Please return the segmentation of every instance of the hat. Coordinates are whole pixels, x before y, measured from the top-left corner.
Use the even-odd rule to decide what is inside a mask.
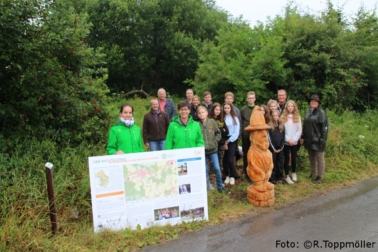
[[[311,100],[315,100],[319,102],[320,105],[321,103],[321,102],[318,95],[317,94],[313,94],[309,100],[307,101],[310,102]]]
[[[264,130],[271,129],[271,127],[270,126],[266,124],[265,119],[263,115],[260,111],[260,107],[259,106],[255,106],[250,118],[250,124],[243,130],[247,131]]]

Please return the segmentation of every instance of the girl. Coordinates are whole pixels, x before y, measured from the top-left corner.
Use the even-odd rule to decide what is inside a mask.
[[[211,110],[209,117],[210,118],[215,120],[221,133],[221,138],[218,143],[218,157],[222,172],[224,174],[223,164],[223,160],[225,148],[225,142],[227,141],[229,132],[227,126],[224,121],[224,113],[223,113],[221,105],[218,103],[214,103]]]
[[[228,138],[225,144],[225,151],[224,155],[223,162],[224,171],[226,178],[224,182],[226,184],[234,185],[235,183],[236,172],[235,167],[234,158],[236,151],[237,145],[237,141],[239,136],[240,128],[240,123],[238,118],[235,113],[232,105],[228,104],[224,104],[223,109],[225,116],[225,123],[229,131]]]
[[[285,156],[284,167],[286,176],[285,180],[290,184],[290,182],[297,181],[296,168],[296,160],[298,148],[298,142],[301,136],[302,132],[301,117],[300,117],[296,103],[292,100],[289,100],[286,104],[282,115],[281,120],[284,125],[285,129],[285,139],[284,158]],[[292,178],[290,178],[289,173],[289,168],[290,153],[291,155],[291,172]]]
[[[135,124],[133,116],[133,107],[128,104],[123,104],[120,109],[120,113],[119,122],[113,126],[111,128],[109,132],[108,143],[106,150],[108,155],[115,154],[124,154],[129,153],[144,152],[143,144],[140,127]]]
[[[272,119],[269,124],[271,128],[268,132],[268,137],[270,145],[269,149],[272,153],[274,166],[270,180],[273,184],[282,183],[283,175],[283,171],[282,166],[283,158],[284,138],[285,134],[284,125],[280,121],[280,113],[277,109],[272,112]],[[294,182],[289,183],[290,182],[286,181],[290,184]]]
[[[229,194],[230,192],[223,187],[222,180],[219,163],[217,149],[218,151],[218,142],[221,138],[221,132],[219,131],[217,123],[212,119],[207,117],[208,113],[206,106],[199,106],[197,110],[197,114],[200,120],[200,125],[205,145],[206,172],[207,182],[207,187],[210,191],[213,189],[210,183],[209,176],[209,170],[208,161],[212,162],[212,166],[216,175],[216,181],[218,192],[223,193]]]
[[[277,101],[272,99],[270,99],[267,104],[268,109],[269,113],[267,113],[271,116],[272,116],[272,112],[278,110],[279,105]]]
[[[265,105],[260,105],[260,111],[264,116],[266,124],[269,124],[270,118],[270,116],[268,112],[268,107]]]

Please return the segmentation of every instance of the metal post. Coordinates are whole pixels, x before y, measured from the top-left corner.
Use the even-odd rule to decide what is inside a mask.
[[[56,234],[58,230],[57,217],[56,210],[56,206],[54,196],[53,174],[52,170],[53,164],[48,162],[48,163],[45,164],[46,170],[47,185],[49,202],[50,214],[50,219],[52,227],[52,232],[54,235]]]

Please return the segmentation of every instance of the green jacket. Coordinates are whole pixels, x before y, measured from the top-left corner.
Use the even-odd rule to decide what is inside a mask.
[[[131,153],[144,152],[142,139],[140,127],[135,124],[130,127],[127,126],[121,121],[116,124],[112,126],[109,132],[108,143],[106,150],[108,155],[115,154],[118,150],[122,150],[125,154],[127,153]]]
[[[199,122],[202,133],[204,139],[205,149],[205,154],[211,154],[218,151],[218,143],[221,138],[221,133],[218,127],[217,122],[213,119],[207,119],[205,123],[201,121]]]
[[[199,147],[204,146],[204,143],[202,134],[199,123],[194,121],[189,114],[189,119],[187,125],[183,125],[180,120],[180,117],[178,116],[173,117],[172,121],[169,126],[165,144],[165,149],[167,150],[184,148]]]
[[[304,121],[303,129],[301,138],[304,139],[304,148],[312,150],[323,151],[325,150],[328,132],[328,120],[325,111],[319,108],[314,109],[312,112],[310,107],[307,112]]]

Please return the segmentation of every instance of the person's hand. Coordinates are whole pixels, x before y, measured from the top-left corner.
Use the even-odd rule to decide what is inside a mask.
[[[150,146],[148,142],[144,144],[147,148],[148,147]]]
[[[290,146],[293,146],[294,144],[294,140],[289,140],[288,142]]]
[[[228,143],[226,142],[224,146],[226,151],[227,149],[228,151]]]
[[[114,154],[121,155],[125,153],[121,150],[119,150]]]
[[[303,145],[304,143],[304,139],[300,139],[300,144]]]

